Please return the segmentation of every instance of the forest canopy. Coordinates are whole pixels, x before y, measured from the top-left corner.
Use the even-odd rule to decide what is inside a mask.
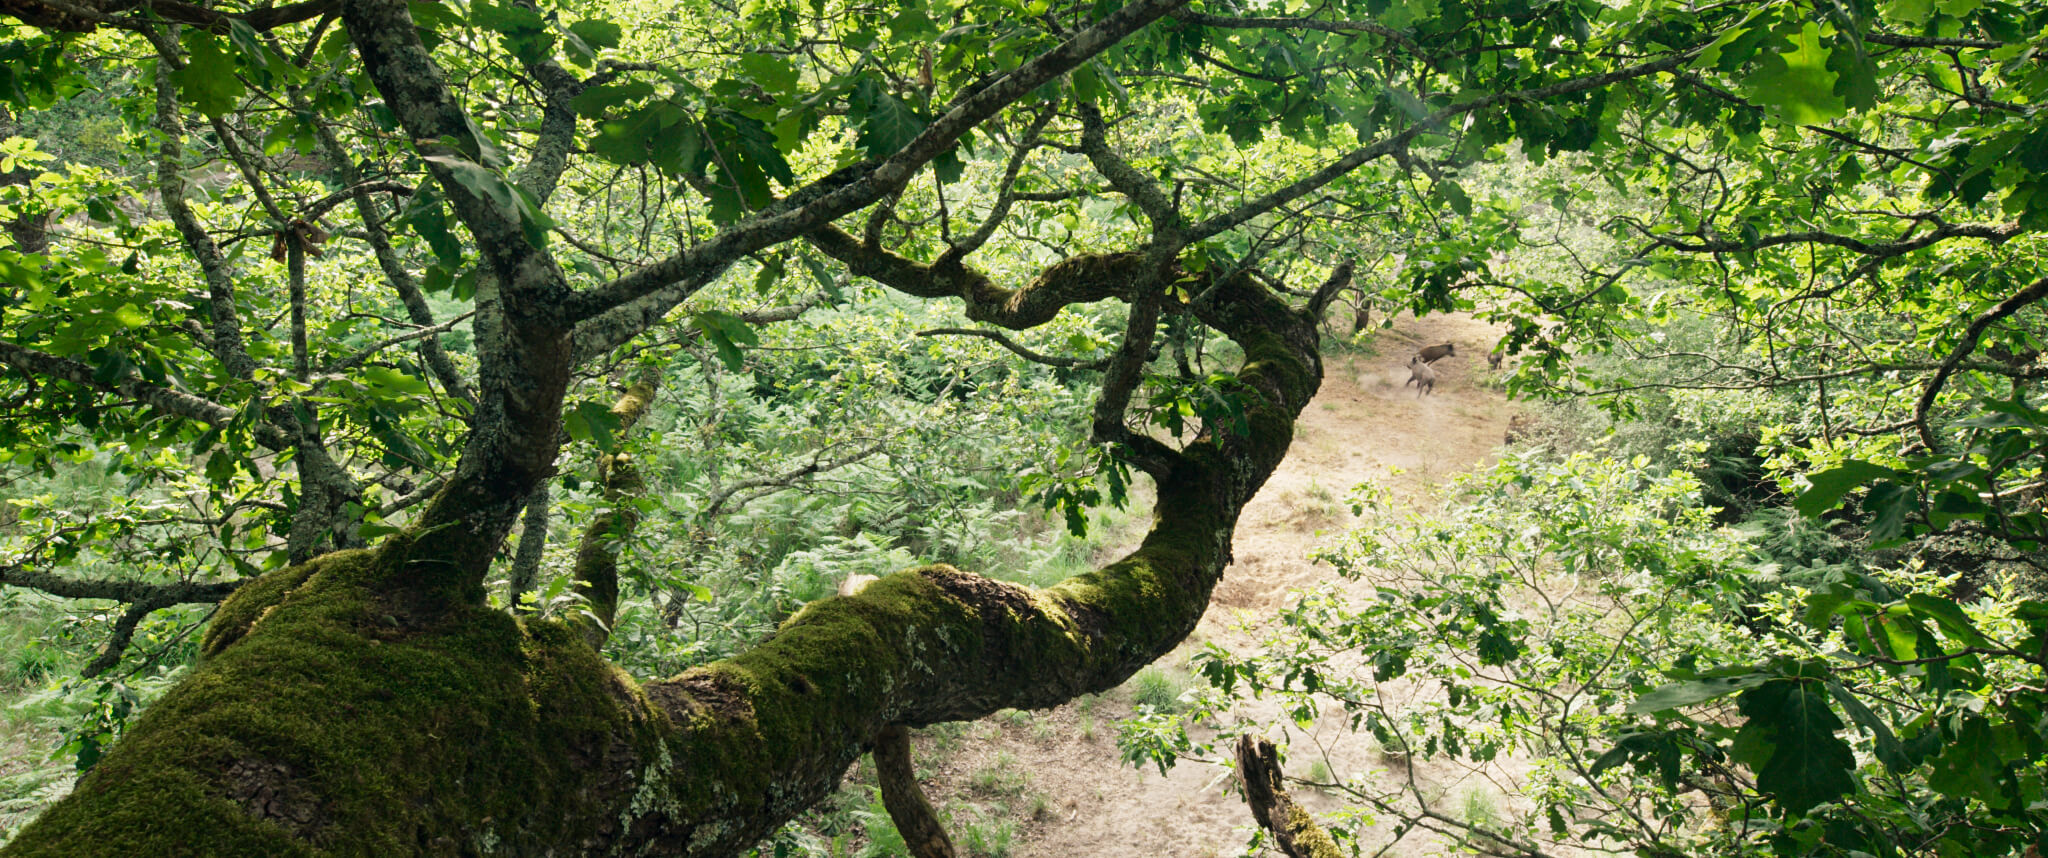
[[[0,584],[78,602],[96,649],[64,692],[89,711],[64,737],[83,779],[4,848],[7,855],[131,855],[204,841],[218,854],[737,854],[820,800],[884,732],[1046,706],[1115,686],[1186,638],[1228,563],[1236,518],[1281,460],[1322,377],[1326,319],[1471,311],[1502,326],[1516,394],[1598,400],[1615,415],[1699,428],[1692,468],[1726,475],[1716,507],[1825,524],[1872,559],[1776,580],[1631,535],[1606,555],[1559,536],[1528,553],[1669,571],[1664,587],[1712,586],[1764,641],[1715,666],[1681,633],[1596,706],[1587,779],[1628,767],[1680,794],[1706,772],[1770,831],[1735,838],[1741,848],[2012,855],[2041,837],[2048,608],[1995,582],[2041,579],[2048,202],[2048,8],[1977,0],[1726,4],[1557,2],[713,2],[0,0],[1,462],[9,489]],[[1152,527],[1136,551],[1097,569],[1002,549],[996,510],[1039,510],[1077,534],[1139,490],[1152,499]],[[1499,668],[1532,650],[1476,607],[1449,648]],[[1302,674],[1217,658],[1210,673],[1223,690]],[[1403,570],[1368,534],[1336,564]],[[1699,512],[1638,513],[1716,547]],[[1530,465],[1500,491],[1595,479]],[[1026,586],[977,573],[1001,564],[1054,569]],[[1668,849],[1649,822],[1598,836]],[[854,572],[887,575],[844,598],[817,599]],[[1661,476],[1601,473],[1597,479],[1665,492]],[[1874,570],[1915,564],[1942,572],[1918,584]],[[1883,834],[1910,822],[1935,833],[1908,845]]]

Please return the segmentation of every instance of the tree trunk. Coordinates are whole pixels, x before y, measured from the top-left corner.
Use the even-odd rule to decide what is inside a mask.
[[[218,855],[733,855],[825,796],[882,727],[978,718],[1003,708],[1042,708],[1113,687],[1170,649],[1195,627],[1230,556],[1230,537],[1240,510],[1283,458],[1296,417],[1321,381],[1313,319],[1241,277],[1218,288],[1193,311],[1243,345],[1248,361],[1241,374],[1249,431],[1216,433],[1175,455],[1157,475],[1156,522],[1139,550],[1109,566],[1036,591],[936,565],[885,576],[858,595],[813,602],[753,650],[666,680],[638,684],[601,660],[574,630],[553,621],[518,621],[473,599],[449,599],[445,576],[413,574],[477,539],[471,528],[429,524],[393,537],[373,550],[339,552],[263,576],[223,604],[203,642],[203,662],[139,720],[73,793],[24,830],[3,853],[78,858],[201,851]],[[464,493],[459,473],[428,520],[450,522]]]

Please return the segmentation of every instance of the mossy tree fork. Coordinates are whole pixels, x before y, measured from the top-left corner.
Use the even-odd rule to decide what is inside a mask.
[[[1533,75],[1495,93],[1433,107],[1261,194],[1243,194],[1198,222],[1183,214],[1183,190],[1126,161],[1094,106],[1078,104],[1076,153],[1150,230],[1135,248],[1058,259],[1014,289],[970,261],[1020,198],[1017,171],[1056,107],[1029,123],[985,222],[926,263],[879,240],[895,195],[974,130],[1170,14],[1180,26],[1293,30],[1309,22],[1192,15],[1176,0],[1137,0],[1066,29],[1039,54],[976,81],[898,147],[790,189],[708,238],[599,284],[577,289],[516,207],[475,192],[487,151],[402,0],[326,0],[236,17],[198,7],[15,0],[7,14],[59,29],[117,28],[141,34],[159,53],[160,190],[207,287],[210,350],[237,377],[249,376],[228,262],[181,199],[179,101],[170,94],[181,50],[165,19],[214,31],[276,27],[331,13],[480,256],[474,321],[477,377],[440,379],[450,394],[474,406],[458,463],[407,529],[361,548],[346,514],[362,488],[327,456],[310,402],[267,402],[256,443],[295,453],[305,508],[292,520],[295,564],[248,582],[223,604],[203,640],[203,661],[144,716],[76,789],[8,844],[5,855],[123,856],[195,849],[219,855],[569,854],[724,855],[741,851],[826,794],[881,730],[973,718],[1004,708],[1042,708],[1116,685],[1192,631],[1227,563],[1237,515],[1285,455],[1296,419],[1321,380],[1316,322],[1353,275],[1345,264],[1296,306],[1259,275],[1188,254],[1199,243],[1295,212],[1334,182],[1381,158],[1403,158],[1420,132],[1460,116],[1575,95],[1680,68],[1692,55],[1683,49],[1626,66],[1597,62],[1577,76]],[[968,318],[1014,331],[1044,324],[1069,305],[1115,299],[1131,307],[1121,342],[1107,360],[1089,432],[1157,485],[1155,522],[1139,549],[1120,561],[1037,591],[942,566],[888,575],[857,595],[814,602],[753,650],[672,678],[640,683],[607,664],[589,644],[603,630],[515,617],[486,607],[483,587],[492,559],[556,467],[565,395],[577,368],[640,335],[748,255],[800,240],[877,283],[911,296],[963,301]],[[1231,389],[1244,417],[1176,449],[1128,429],[1127,410],[1161,323],[1192,319],[1235,340],[1245,357]],[[575,150],[578,95],[625,70],[608,66],[582,78],[545,57],[522,58],[523,71],[546,102],[513,185],[544,206]],[[102,379],[82,362],[0,342],[0,361],[18,370],[111,394],[205,425],[235,420],[234,408],[134,378]],[[429,339],[437,330],[363,189],[353,195],[379,266]],[[302,292],[309,233],[292,227],[279,240],[291,259],[295,303]],[[351,187],[355,169],[329,130],[314,123],[320,148]],[[601,594],[616,571],[597,555],[585,582]],[[138,606],[219,594],[146,592]],[[293,346],[303,376],[308,342],[295,314]],[[859,236],[838,221],[871,209]],[[1396,52],[1414,46],[1364,25]],[[0,581],[23,581],[24,570],[0,567]],[[428,354],[437,377],[454,371]]]
[[[526,241],[519,224],[452,177],[472,132],[400,1],[350,0],[339,9],[355,47],[409,134],[432,159],[437,180],[484,254],[491,295],[479,302],[477,416],[457,469],[412,527],[372,548],[336,551],[258,579],[225,603],[204,640],[204,663],[148,713],[73,793],[8,845],[11,855],[135,855],[176,847],[233,855],[352,854],[732,854],[821,798],[883,727],[975,718],[1005,707],[1039,708],[1114,686],[1190,632],[1226,562],[1236,515],[1285,454],[1293,421],[1320,381],[1313,318],[1241,275],[1213,284],[1177,268],[1184,237],[1176,220],[1158,216],[1153,244],[1139,252],[1068,260],[1019,290],[1002,290],[977,274],[955,291],[978,319],[1115,295],[1133,303],[1130,338],[1104,395],[1106,412],[1122,412],[1171,282],[1194,280],[1196,301],[1174,303],[1241,343],[1249,432],[1212,435],[1179,452],[1100,420],[1096,428],[1158,482],[1158,518],[1140,550],[1113,565],[1037,592],[936,565],[887,577],[860,595],[814,604],[753,651],[664,680],[639,685],[602,661],[575,627],[512,618],[484,606],[483,576],[528,496],[554,470],[564,394],[580,342],[619,340],[650,299],[671,307],[749,252],[811,234],[895,191],[967,129],[1175,7],[1173,0],[1138,0],[956,105],[895,155],[820,180],[706,243],[602,287],[573,291],[549,252]],[[886,265],[889,255],[872,247],[836,250]],[[1158,188],[1123,187],[1159,205]],[[1126,167],[1119,184],[1145,181]]]

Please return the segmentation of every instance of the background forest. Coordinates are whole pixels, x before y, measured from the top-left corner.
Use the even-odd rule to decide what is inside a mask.
[[[580,854],[645,842],[657,854],[910,855],[865,766],[831,792],[881,728],[924,727],[918,752],[943,760],[974,716],[1014,727],[1074,699],[1132,767],[1231,766],[1241,736],[1277,740],[1292,789],[1322,801],[1318,833],[1246,826],[1246,855],[1326,836],[1339,854],[1636,855],[2037,856],[2048,843],[2048,309],[2047,7],[1976,0],[1446,3],[640,2],[4,3],[0,10],[0,628],[0,818],[8,854],[72,854],[65,832],[122,831],[101,849],[166,847],[118,785],[169,776],[240,825],[213,842],[221,854],[273,854],[275,835],[312,854]],[[1324,374],[1407,362],[1418,320],[1471,322],[1444,379],[1518,401],[1502,452],[1421,503],[1380,483],[1318,486],[1314,559],[1337,574],[1234,633],[1183,646],[1231,555],[1230,528],[1285,451]],[[412,707],[413,665],[342,650],[394,690],[327,675],[289,646],[341,636],[393,646],[442,634],[492,655],[420,666],[484,674],[501,654],[543,737],[614,731],[611,750],[512,738],[477,753],[546,761],[532,783],[595,782],[511,798],[359,776],[406,754],[408,729],[494,732],[493,716],[426,704],[325,731],[269,714],[268,687],[218,705],[219,676],[264,676],[347,708]],[[1038,611],[1111,642],[1012,681],[1020,656],[957,661],[996,692],[922,662],[915,631],[999,627],[921,614],[935,563],[986,576],[996,617]],[[672,771],[664,729],[699,730],[739,694],[708,677],[785,675],[747,660],[799,630],[888,613],[909,628],[910,656],[864,637],[829,638],[842,655],[935,679],[748,681],[750,731],[718,735]],[[961,854],[1007,856],[1053,796],[1030,797],[1012,760],[972,776],[985,801],[940,803]],[[1489,777],[1512,801],[1443,793],[1411,775],[1426,762]],[[1318,724],[1371,739],[1380,765],[1346,766],[1307,737]],[[645,798],[693,764],[762,780]],[[769,727],[821,738],[762,763]],[[339,558],[372,556],[402,571],[356,581]],[[1041,652],[1025,620],[986,651]],[[1172,542],[1186,514],[1220,544]],[[884,579],[869,595],[823,601],[863,575]]]

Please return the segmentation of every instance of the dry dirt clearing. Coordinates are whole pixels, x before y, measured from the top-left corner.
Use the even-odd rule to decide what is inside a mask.
[[[1190,642],[1160,664],[1183,665],[1188,652],[1205,640],[1229,647],[1250,645],[1242,626],[1271,617],[1291,591],[1333,577],[1332,569],[1308,561],[1310,549],[1351,522],[1344,498],[1353,485],[1369,480],[1384,486],[1395,501],[1423,510],[1438,508],[1438,489],[1451,476],[1485,462],[1502,441],[1513,407],[1496,389],[1479,383],[1489,374],[1485,359],[1499,332],[1464,315],[1401,320],[1374,340],[1375,355],[1351,353],[1329,357],[1322,389],[1302,415],[1289,457],[1246,510],[1236,533],[1235,564],[1227,569],[1208,613]],[[1135,770],[1118,760],[1115,722],[1131,712],[1128,693],[1072,703],[1051,711],[981,722],[957,739],[927,740],[920,764],[932,801],[955,811],[955,840],[962,840],[961,813],[1002,802],[1017,819],[1009,854],[1023,858],[1202,858],[1240,854],[1253,823],[1239,796],[1224,794],[1227,769],[1184,763],[1162,778],[1155,769]],[[1347,734],[1333,727],[1315,732],[1340,778],[1381,764],[1365,738]],[[1440,377],[1433,396],[1417,397],[1403,365],[1416,346],[1454,341],[1458,354],[1436,363]],[[1309,790],[1296,796],[1314,811],[1334,809],[1335,803]],[[1289,770],[1296,775],[1314,756],[1298,746]],[[1435,854],[1429,843],[1418,841],[1390,854]]]

